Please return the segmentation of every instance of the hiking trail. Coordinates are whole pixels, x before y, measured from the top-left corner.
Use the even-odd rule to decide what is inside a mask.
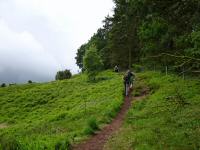
[[[73,150],[102,150],[104,146],[108,140],[111,135],[120,129],[125,118],[126,114],[131,106],[131,102],[136,100],[140,100],[144,98],[146,96],[147,92],[143,92],[141,96],[135,97],[129,96],[131,95],[130,93],[128,97],[127,95],[125,98],[124,104],[123,102],[121,109],[117,115],[112,121],[111,123],[107,125],[102,129],[100,131],[96,132],[96,134],[87,140],[77,145],[73,146]]]

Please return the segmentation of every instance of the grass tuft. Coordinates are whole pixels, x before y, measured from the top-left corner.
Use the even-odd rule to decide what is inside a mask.
[[[95,134],[95,131],[99,129],[96,118],[91,118],[87,121],[87,125],[84,131],[84,132],[86,135],[90,135]]]

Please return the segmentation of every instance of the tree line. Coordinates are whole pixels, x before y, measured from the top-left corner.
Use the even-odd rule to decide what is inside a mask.
[[[156,66],[162,68],[162,66],[174,66],[174,71],[178,71],[184,67],[192,71],[196,71],[200,69],[200,0],[126,0],[114,0],[115,7],[114,8],[114,15],[105,17],[103,21],[103,27],[99,28],[96,33],[92,36],[88,42],[80,46],[77,52],[76,61],[77,65],[84,71],[84,56],[88,50],[95,47],[96,51],[100,58],[104,69],[112,68],[113,66],[117,65],[122,69],[126,69],[132,67],[132,64],[141,64],[148,67]]]

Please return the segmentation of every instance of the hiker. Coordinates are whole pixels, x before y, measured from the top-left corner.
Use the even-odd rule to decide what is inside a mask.
[[[124,86],[125,92],[125,96],[128,96],[129,92],[130,88],[131,90],[133,86],[133,82],[135,79],[135,74],[129,70],[125,73],[123,80],[124,78]]]
[[[116,65],[114,68],[114,72],[119,72],[119,67]]]

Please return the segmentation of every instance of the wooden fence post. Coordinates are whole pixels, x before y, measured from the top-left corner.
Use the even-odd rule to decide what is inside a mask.
[[[183,73],[183,80],[185,80],[185,69],[183,65],[183,71],[182,69]]]

